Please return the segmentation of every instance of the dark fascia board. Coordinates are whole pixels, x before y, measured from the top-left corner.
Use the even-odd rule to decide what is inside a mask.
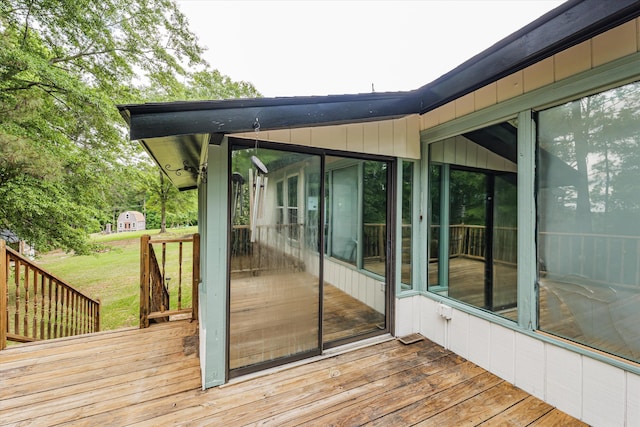
[[[122,105],[118,109],[130,128],[131,140],[169,136],[209,133],[226,134],[252,131],[257,117],[262,130],[266,130],[375,121],[425,113],[590,38],[640,15],[640,0],[570,0],[477,55],[431,83],[411,92],[400,92],[302,97],[263,98]]]
[[[573,0],[565,3],[536,20],[432,82],[416,90],[420,101],[420,114],[427,112],[551,56],[574,45],[578,44],[640,15],[640,0]]]
[[[226,134],[253,131],[257,118],[262,130],[270,130],[318,125],[330,125],[387,119],[405,116],[416,112],[418,107],[413,97],[407,96],[409,92],[395,92],[352,95],[340,95],[320,97],[263,98],[214,101],[178,102],[119,106],[120,113],[130,126],[130,136],[133,140],[175,135],[182,135],[208,133]]]

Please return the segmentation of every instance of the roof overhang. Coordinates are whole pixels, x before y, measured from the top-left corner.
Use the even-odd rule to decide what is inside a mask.
[[[640,15],[640,0],[570,0],[432,82],[414,91],[404,92],[306,97],[267,98],[140,104],[118,106],[120,113],[130,126],[130,139],[140,140],[147,151],[179,189],[194,188],[197,184],[197,174],[190,173],[191,168],[200,166],[204,147],[210,143],[220,143],[224,135],[252,131],[258,118],[261,130],[269,130],[332,125],[384,120],[425,113],[497,80],[553,55]]]

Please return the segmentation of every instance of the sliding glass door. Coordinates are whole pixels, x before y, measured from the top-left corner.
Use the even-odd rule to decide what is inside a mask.
[[[388,295],[387,291],[389,258],[387,242],[391,240],[389,223],[391,163],[384,161],[356,159],[332,156],[328,156],[326,162],[325,182],[326,218],[325,231],[328,243],[324,258],[323,307],[323,346],[328,347],[388,331],[387,318]]]
[[[318,197],[319,193],[318,180],[321,170],[321,156],[263,149],[236,148],[232,153],[232,170],[236,177],[233,181],[232,193],[235,197],[231,240],[229,332],[229,368],[232,376],[320,353],[320,268],[318,231],[320,224]]]
[[[232,229],[230,245],[229,324],[229,374],[235,376],[319,354],[326,348],[388,332],[388,308],[390,304],[389,266],[393,258],[390,244],[394,227],[390,227],[392,161],[363,159],[253,147],[239,144],[232,147],[231,162],[232,173],[230,194]]]

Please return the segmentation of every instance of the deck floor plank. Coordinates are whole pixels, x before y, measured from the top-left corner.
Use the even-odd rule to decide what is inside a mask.
[[[179,425],[268,425],[272,426],[317,425],[484,425],[585,426],[580,422],[445,349],[427,340],[405,345],[394,339],[323,358],[309,363],[278,368],[263,374],[238,378],[221,387],[202,391],[198,356],[187,341],[193,338],[198,326],[185,320],[156,325],[146,330],[129,330],[116,333],[103,333],[14,347],[0,352],[0,425],[140,426]]]

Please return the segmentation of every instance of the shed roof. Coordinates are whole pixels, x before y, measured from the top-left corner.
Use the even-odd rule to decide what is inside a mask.
[[[123,211],[118,217],[118,221],[125,218],[123,217],[127,214],[129,214],[134,218],[130,218],[138,222],[145,222],[145,218],[143,214],[141,212],[137,211]]]
[[[200,163],[202,150],[208,143],[219,143],[225,134],[253,131],[255,120],[259,120],[261,130],[268,130],[384,120],[427,112],[603,32],[640,15],[640,1],[634,0],[603,1],[599,0],[570,0],[546,14],[435,80],[413,91],[343,95],[263,98],[119,105],[118,109],[130,128],[130,138],[139,140],[152,157],[165,171],[181,168],[180,174],[166,174],[179,189],[195,188],[198,176],[196,169]]]

